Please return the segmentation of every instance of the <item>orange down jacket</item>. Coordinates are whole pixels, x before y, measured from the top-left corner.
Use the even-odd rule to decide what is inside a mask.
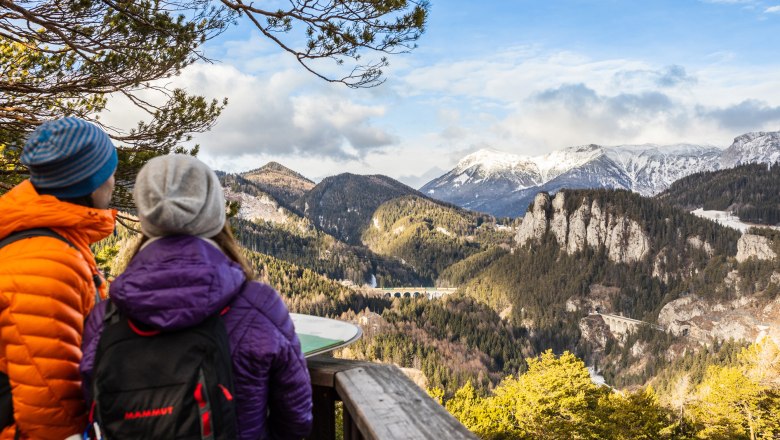
[[[14,242],[0,249],[0,371],[8,374],[12,389],[15,425],[7,428],[0,435],[1,440],[13,438],[17,427],[23,438],[60,440],[83,430],[86,422],[86,410],[82,395],[79,368],[84,319],[94,305],[96,292],[93,276],[99,274],[89,245],[109,235],[113,231],[116,211],[95,209],[60,201],[53,196],[39,195],[29,181],[24,181],[0,198],[0,240],[18,230],[46,227],[51,228],[72,243],[76,249],[58,239],[49,237],[35,237]],[[101,296],[105,298],[105,283],[101,283]]]

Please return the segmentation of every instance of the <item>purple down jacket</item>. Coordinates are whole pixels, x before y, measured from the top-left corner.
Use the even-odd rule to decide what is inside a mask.
[[[239,434],[239,439],[298,439],[309,434],[312,424],[312,391],[306,363],[288,311],[277,292],[269,286],[256,282],[244,283],[245,277],[240,267],[207,241],[192,236],[170,236],[152,242],[134,257],[126,271],[111,284],[110,296],[120,310],[132,319],[159,329],[179,329],[194,325],[229,306],[229,310],[223,317],[231,344]],[[106,308],[105,302],[99,304],[89,316],[85,327],[81,368],[84,389],[89,403],[93,366]]]

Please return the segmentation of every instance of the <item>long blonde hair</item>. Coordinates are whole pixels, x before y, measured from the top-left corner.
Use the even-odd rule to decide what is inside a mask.
[[[242,253],[239,245],[233,234],[232,229],[229,222],[225,222],[223,229],[215,236],[211,238],[220,248],[227,257],[234,262],[240,265],[245,275],[247,280],[255,280],[255,272],[251,265]],[[136,244],[132,252],[128,261],[132,259],[139,252],[143,246],[150,238],[142,234],[140,239]]]

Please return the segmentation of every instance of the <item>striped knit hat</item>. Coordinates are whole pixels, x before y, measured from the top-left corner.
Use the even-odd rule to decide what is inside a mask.
[[[109,179],[116,169],[118,161],[116,149],[107,134],[96,125],[75,117],[67,117],[60,119],[46,122],[37,127],[26,142],[20,161],[29,168],[31,182],[39,193],[52,195],[59,198],[75,198],[89,195]]]

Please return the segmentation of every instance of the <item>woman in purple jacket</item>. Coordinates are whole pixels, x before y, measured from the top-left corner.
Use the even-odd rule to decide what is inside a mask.
[[[288,311],[275,289],[253,280],[252,269],[242,256],[226,221],[224,195],[216,174],[197,159],[182,154],[153,158],[142,169],[137,178],[134,194],[144,238],[126,270],[110,286],[110,297],[119,310],[135,322],[164,331],[190,327],[223,310],[230,310],[222,316],[230,343],[235,388],[234,394],[240,439],[299,439],[309,434],[312,424],[312,402],[310,376]],[[95,356],[103,326],[107,302],[97,305],[88,318],[84,335],[81,371],[84,381],[83,386],[89,402]]]

